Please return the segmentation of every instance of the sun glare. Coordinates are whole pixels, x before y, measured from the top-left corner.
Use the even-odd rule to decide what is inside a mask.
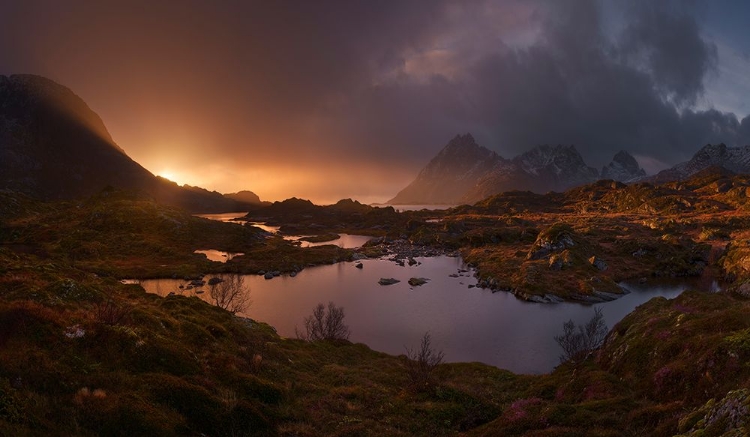
[[[168,170],[163,170],[159,172],[158,171],[157,175],[163,178],[167,179],[180,185],[184,184],[183,183],[181,179],[174,171]]]

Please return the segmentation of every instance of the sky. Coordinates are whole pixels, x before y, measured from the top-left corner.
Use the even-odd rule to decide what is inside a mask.
[[[630,151],[650,174],[690,158],[703,144],[723,142],[731,146],[750,144],[750,2],[743,0],[630,0],[416,0],[218,1],[0,0],[0,74],[29,73],[46,76],[72,89],[100,115],[117,144],[148,170],[173,180],[223,192],[251,190],[267,201],[297,196],[323,204],[350,197],[367,203],[387,200],[414,179],[419,170],[456,134],[470,132],[480,144],[509,159],[539,144],[575,144],[589,165],[602,167],[621,149]]]

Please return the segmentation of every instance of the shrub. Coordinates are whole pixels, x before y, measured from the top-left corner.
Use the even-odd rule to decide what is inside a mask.
[[[344,315],[344,307],[337,307],[333,302],[329,302],[327,310],[323,303],[319,303],[313,311],[312,315],[304,319],[305,333],[296,332],[298,337],[309,341],[332,340],[348,340],[350,333],[348,326],[343,323]]]
[[[429,333],[425,333],[422,338],[420,346],[418,350],[407,348],[407,356],[406,367],[411,386],[415,390],[420,392],[429,390],[434,384],[434,379],[433,372],[436,367],[443,362],[444,356],[443,352],[433,350],[431,343],[431,337]]]
[[[107,300],[96,305],[96,312],[95,316],[97,321],[106,325],[115,326],[122,324],[127,324],[132,307],[125,305],[119,305],[111,300]]]
[[[584,325],[577,325],[571,320],[564,323],[562,335],[554,337],[555,341],[562,347],[563,353],[560,357],[561,362],[571,361],[578,363],[584,360],[588,354],[601,346],[608,332],[608,329],[604,321],[602,312],[600,308],[594,308],[594,316]]]
[[[215,283],[210,285],[210,296],[214,305],[226,310],[234,314],[246,311],[251,303],[249,292],[245,290],[244,283],[244,277],[240,275],[226,275],[221,282]]]

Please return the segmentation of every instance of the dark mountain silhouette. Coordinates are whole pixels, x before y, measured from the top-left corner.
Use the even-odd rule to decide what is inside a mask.
[[[243,190],[235,193],[227,193],[223,196],[232,199],[239,202],[246,203],[252,205],[262,205],[263,203],[257,194],[251,191],[247,190]]]
[[[507,165],[508,161],[491,151],[477,144],[469,133],[465,135],[457,135],[422,169],[415,180],[388,202],[394,204],[449,204],[458,203],[464,194],[482,178],[490,174],[493,170]]]
[[[36,75],[13,75],[8,77],[0,75],[0,188],[13,190],[43,199],[71,199],[96,193],[109,186],[126,189],[142,190],[164,204],[181,207],[194,212],[213,212],[242,210],[248,206],[244,203],[198,187],[181,186],[154,175],[127,156],[123,150],[115,144],[100,117],[79,97],[69,89],[51,80]]]
[[[617,153],[614,157],[612,162],[602,168],[600,175],[600,179],[609,179],[621,182],[626,182],[641,178],[646,176],[646,172],[641,168],[635,158],[624,150]]]

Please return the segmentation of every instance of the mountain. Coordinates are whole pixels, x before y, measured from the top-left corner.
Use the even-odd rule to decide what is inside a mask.
[[[736,173],[750,173],[750,145],[742,147],[728,147],[722,143],[717,145],[713,145],[709,144],[700,149],[689,161],[678,164],[671,168],[664,170],[653,176],[641,179],[640,181],[655,183],[660,183],[683,180],[701,171],[710,167],[721,167]]]
[[[224,194],[224,197],[252,205],[259,205],[263,204],[258,195],[251,191],[247,190],[243,190],[235,193],[230,193]]]
[[[464,203],[473,203],[498,193],[511,190],[527,190],[537,192],[560,191],[595,181],[599,174],[597,170],[586,165],[578,151],[574,146],[562,146],[541,145],[514,158],[508,165],[501,169],[497,169],[479,180],[477,184],[465,193],[460,200]]]
[[[645,176],[645,172],[631,155],[623,150],[617,153],[610,164],[604,166],[601,173],[596,169],[587,165],[574,145],[540,145],[510,160],[502,158],[494,152],[478,145],[470,134],[455,136],[419,174],[417,178],[387,203],[396,204],[471,204],[498,193],[515,190],[523,190],[541,193],[552,191],[560,192],[601,179],[613,179],[619,181],[631,181]]]
[[[109,186],[126,189],[142,190],[164,204],[182,207],[194,212],[215,212],[243,210],[246,204],[198,187],[181,187],[170,181],[155,176],[129,157],[113,140],[101,119],[84,101],[69,89],[44,77],[32,75],[12,75],[8,77],[0,75],[0,171],[0,189],[8,189],[43,199],[71,199],[94,194]]]
[[[465,135],[457,135],[421,170],[416,179],[387,203],[398,204],[457,204],[464,194],[468,190],[484,177],[508,165],[508,161],[493,152],[477,144],[470,133]]]
[[[614,157],[612,162],[602,168],[600,175],[600,179],[609,179],[621,182],[626,182],[644,177],[646,176],[646,172],[641,168],[635,158],[626,151],[619,151]]]
[[[512,160],[526,173],[532,175],[536,183],[540,187],[540,191],[545,190],[565,191],[565,189],[595,181],[599,175],[597,170],[586,165],[581,155],[573,145],[568,146],[556,145],[558,146],[540,145]]]

